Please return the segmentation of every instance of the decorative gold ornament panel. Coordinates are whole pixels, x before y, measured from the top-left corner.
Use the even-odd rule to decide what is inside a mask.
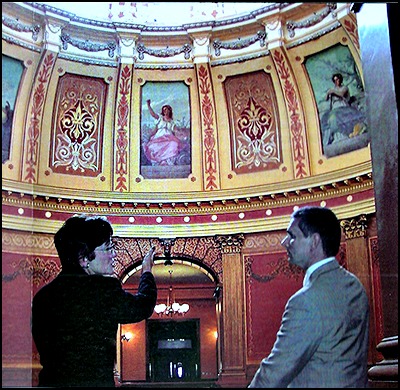
[[[227,101],[232,141],[232,169],[238,174],[276,169],[282,162],[280,135],[278,124],[280,124],[276,96],[270,75],[261,71],[227,78],[224,85]]]
[[[59,173],[76,174],[93,177],[97,176],[102,170],[102,162],[104,115],[104,110],[107,92],[105,81],[95,78],[66,74],[60,77],[54,108],[54,119],[51,145],[50,168],[55,172]]]

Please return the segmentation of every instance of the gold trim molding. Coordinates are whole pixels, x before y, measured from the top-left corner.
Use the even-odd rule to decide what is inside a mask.
[[[139,214],[144,215],[166,215],[222,213],[258,210],[267,207],[280,207],[298,203],[312,202],[329,199],[365,191],[373,188],[372,173],[322,185],[316,185],[306,188],[266,194],[262,195],[252,195],[234,198],[205,199],[186,201],[150,201],[140,202],[110,199],[106,200],[92,198],[88,200],[76,198],[68,198],[55,195],[49,196],[36,194],[19,188],[9,189],[3,182],[2,201],[3,205],[11,205],[17,207],[33,207],[38,210],[61,211],[73,213],[89,213],[131,215]]]
[[[265,216],[265,218],[227,222],[201,223],[197,224],[151,225],[119,224],[113,223],[114,232],[116,236],[127,237],[133,236],[138,237],[162,237],[166,238],[200,236],[210,236],[220,234],[224,234],[253,233],[286,229],[290,219],[290,209],[288,209],[288,214],[283,216]],[[62,221],[49,220],[33,218],[27,224],[27,217],[19,216],[15,216],[3,214],[2,219],[2,224],[3,228],[27,231],[50,233],[54,233],[60,228]],[[346,218],[352,218],[360,213],[369,214],[375,213],[375,200],[372,198],[357,202],[352,202],[342,206],[332,207],[339,219]],[[96,213],[101,214],[101,210],[97,209]],[[109,215],[109,211],[102,214]],[[292,203],[294,207],[297,203]]]

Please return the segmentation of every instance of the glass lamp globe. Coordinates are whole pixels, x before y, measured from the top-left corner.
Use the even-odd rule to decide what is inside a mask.
[[[189,309],[189,305],[187,303],[183,303],[180,307],[180,311],[183,313],[186,313]]]
[[[166,305],[164,304],[159,304],[155,306],[155,309],[154,309],[157,314],[159,314],[163,312],[166,308]]]
[[[172,304],[172,308],[174,312],[179,311],[180,305],[179,303],[175,302]]]

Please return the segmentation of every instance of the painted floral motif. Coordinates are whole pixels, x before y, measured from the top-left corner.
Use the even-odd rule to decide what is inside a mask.
[[[44,284],[48,283],[51,280],[60,272],[60,266],[54,261],[46,261],[38,257],[32,258],[28,257],[14,262],[13,261],[12,266],[17,270],[11,274],[2,274],[2,280],[6,282],[10,282],[19,276],[24,276],[27,280],[32,280],[32,284],[35,286],[39,286],[41,283]]]
[[[238,128],[241,134],[237,137],[238,145],[236,166],[240,167],[244,165],[250,165],[254,164],[258,168],[262,163],[266,163],[272,160],[277,160],[278,153],[275,136],[275,132],[271,129],[272,121],[272,116],[262,106],[258,105],[254,98],[250,97],[248,105],[242,114],[238,121]]]
[[[106,88],[102,81],[91,79],[78,78],[72,75],[67,74],[61,80],[59,84],[56,109],[56,119],[54,129],[55,134],[52,149],[52,168],[58,172],[67,173],[83,173],[89,176],[94,176],[100,171],[101,157],[101,141],[103,134],[103,130],[101,129],[102,113],[104,109],[105,91]]]
[[[237,77],[228,78],[225,84],[225,89],[227,97],[230,116],[231,130],[232,136],[234,140],[234,146],[232,158],[232,163],[234,170],[238,173],[247,173],[250,171],[258,171],[270,169],[276,169],[281,163],[281,156],[278,123],[276,99],[270,76],[262,72],[254,72],[254,73]]]

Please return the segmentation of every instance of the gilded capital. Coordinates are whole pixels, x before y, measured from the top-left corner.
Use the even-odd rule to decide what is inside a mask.
[[[219,235],[215,237],[215,241],[220,248],[222,253],[240,253],[242,247],[244,242],[244,235],[242,234],[236,234],[238,235],[220,236]]]
[[[367,225],[367,221],[366,214],[365,216],[364,214],[357,217],[350,219],[346,219],[341,221],[340,224],[345,234],[346,239],[358,238],[359,237],[365,237],[366,235]]]

